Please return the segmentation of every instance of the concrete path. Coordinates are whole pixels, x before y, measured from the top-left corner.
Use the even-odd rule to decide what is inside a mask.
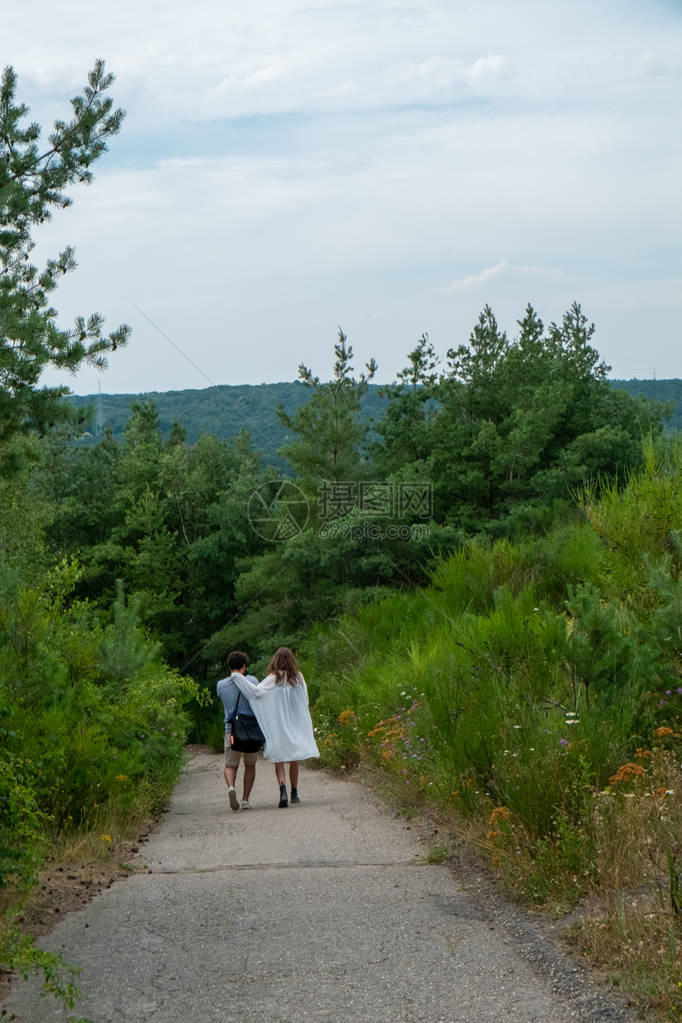
[[[272,766],[260,763],[250,811],[233,813],[228,807],[220,757],[199,753],[186,768],[161,827],[151,836],[144,857],[150,872],[136,875],[104,891],[82,910],[63,919],[44,944],[84,967],[80,980],[84,996],[73,1014],[101,1023],[222,1023],[266,1020],[270,1023],[420,1021],[456,1023],[487,1023],[504,1018],[517,1023],[554,1023],[631,1020],[629,1014],[609,1003],[537,933],[527,919],[508,906],[497,913],[471,882],[460,883],[449,867],[425,864],[427,850],[405,820],[397,820],[357,784],[308,770],[301,775],[301,805],[279,810]],[[23,1023],[53,1023],[70,1017],[50,1000],[38,999],[35,985],[18,983],[6,1006]]]

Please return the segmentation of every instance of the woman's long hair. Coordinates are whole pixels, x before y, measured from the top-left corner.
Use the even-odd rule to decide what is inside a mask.
[[[268,674],[273,674],[277,685],[285,682],[292,686],[296,685],[298,680],[299,672],[293,653],[289,648],[284,647],[280,647],[273,656],[268,667]]]

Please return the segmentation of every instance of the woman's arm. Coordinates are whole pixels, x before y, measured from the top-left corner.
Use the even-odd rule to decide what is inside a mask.
[[[275,683],[274,676],[268,675],[260,684],[256,685],[246,677],[239,674],[231,676],[240,690],[249,700],[255,699],[259,699],[265,696],[275,688]]]
[[[239,673],[234,673],[232,678],[242,694],[250,701],[255,698],[259,698],[265,694],[260,690],[260,686],[256,685],[247,678]]]

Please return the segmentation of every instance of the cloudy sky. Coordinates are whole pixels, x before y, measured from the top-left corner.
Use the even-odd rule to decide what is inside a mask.
[[[575,298],[597,326],[595,343],[617,377],[682,376],[682,218],[680,196],[682,177],[682,3],[678,0],[316,0],[193,0],[122,0],[105,5],[79,0],[0,0],[1,58],[19,73],[19,96],[42,124],[64,114],[97,56],[118,76],[111,94],[128,111],[124,129],[95,168],[95,183],[74,193],[75,202],[37,236],[39,255],[53,254],[67,242],[76,245],[79,266],[54,297],[64,326],[78,313],[102,312],[112,327],[127,321],[134,329],[128,350],[113,354],[106,374],[85,371],[65,381],[78,393],[136,391],[294,379],[301,360],[326,377],[339,324],[354,347],[358,366],[375,355],[381,380],[391,380],[424,330],[440,352],[465,340],[486,302],[512,335],[528,301],[548,320],[557,319]]]

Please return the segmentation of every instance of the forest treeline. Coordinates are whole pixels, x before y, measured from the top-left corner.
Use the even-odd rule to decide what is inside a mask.
[[[12,968],[42,969],[48,989],[72,1001],[72,980],[22,933],[16,918],[45,858],[88,834],[102,850],[162,806],[180,769],[186,739],[221,742],[222,722],[212,694],[229,649],[247,649],[256,675],[278,644],[294,647],[305,660],[324,759],[345,770],[363,759],[379,765],[416,807],[430,802],[466,822],[496,867],[531,898],[571,900],[600,885],[616,892],[645,882],[636,849],[624,867],[615,854],[628,836],[656,835],[654,864],[646,878],[661,897],[627,965],[630,974],[651,944],[665,942],[667,970],[650,1004],[673,1005],[682,913],[679,832],[670,794],[678,797],[681,568],[680,451],[663,433],[666,405],[613,387],[593,341],[595,329],[577,302],[548,324],[528,305],[511,336],[486,305],[468,337],[438,354],[426,334],[411,343],[395,382],[376,391],[374,358],[359,368],[349,339],[339,331],[330,380],[320,380],[304,365],[276,411],[282,442],[274,465],[245,430],[225,440],[209,428],[192,437],[179,418],[165,429],[155,400],[133,400],[119,439],[106,429],[83,444],[88,421],[63,389],[40,385],[43,368],[101,365],[129,340],[125,324],[106,335],[98,314],[79,318],[70,331],[59,327],[49,299],[61,276],[76,265],[70,248],[39,268],[32,264],[33,230],[70,201],[69,187],[86,180],[123,119],[108,96],[112,78],[98,61],[67,122],[57,122],[46,150],[16,97],[16,77],[7,69],[0,84],[0,810],[0,960]],[[619,927],[636,926],[621,912]]]
[[[511,536],[542,527],[573,506],[576,492],[593,479],[621,477],[641,461],[642,437],[660,433],[661,405],[611,389],[591,339],[594,329],[575,304],[558,324],[545,326],[529,306],[513,340],[501,331],[490,308],[485,308],[467,344],[449,350],[443,366],[427,337],[420,338],[395,384],[384,389],[385,414],[371,423],[360,414],[372,374],[354,371],[352,348],[343,334],[337,338],[333,379],[321,383],[304,368],[302,388],[310,400],[292,410],[279,408],[280,419],[291,441],[279,450],[290,466],[287,475],[262,464],[246,433],[229,442],[205,433],[192,445],[179,424],[165,438],[154,402],[134,402],[121,445],[107,434],[86,448],[70,443],[75,427],[67,423],[35,440],[36,454],[21,478],[36,506],[47,509],[43,534],[48,551],[79,562],[73,597],[111,614],[120,584],[139,609],[140,623],[158,640],[169,664],[202,680],[211,677],[217,661],[233,646],[244,645],[261,658],[274,643],[298,643],[310,626],[381,592],[425,583],[432,558],[459,547],[470,535]]]
[[[112,394],[72,395],[68,399],[74,406],[88,414],[83,432],[73,443],[92,444],[107,430],[115,439],[122,441],[126,422],[131,414],[131,402],[153,402],[159,417],[160,428],[164,437],[169,436],[174,424],[180,424],[186,431],[187,443],[195,443],[203,432],[229,441],[245,430],[250,433],[252,445],[263,463],[277,466],[285,473],[291,472],[289,463],[279,455],[279,449],[291,439],[276,410],[280,405],[291,414],[309,398],[309,392],[296,381],[254,385],[220,385],[207,388],[133,394]],[[637,379],[623,380],[610,378],[612,388],[664,403],[667,407],[663,420],[664,430],[669,433],[679,432],[682,422],[682,379],[641,380]],[[370,383],[360,405],[360,418],[371,421],[380,419],[384,413],[387,400],[382,385]]]
[[[298,381],[277,383],[220,385],[199,389],[131,394],[70,395],[67,400],[86,417],[83,432],[73,442],[84,445],[96,443],[106,431],[115,439],[122,442],[132,403],[153,403],[158,415],[162,436],[167,439],[176,423],[185,430],[187,443],[194,444],[204,432],[223,440],[233,440],[242,432],[249,432],[252,447],[263,464],[274,465],[285,473],[290,473],[289,463],[279,453],[280,448],[291,439],[277,412],[278,407],[283,407],[292,415],[309,397],[309,393]],[[362,418],[370,420],[380,417],[385,403],[379,385],[371,384],[362,398],[360,412]]]

